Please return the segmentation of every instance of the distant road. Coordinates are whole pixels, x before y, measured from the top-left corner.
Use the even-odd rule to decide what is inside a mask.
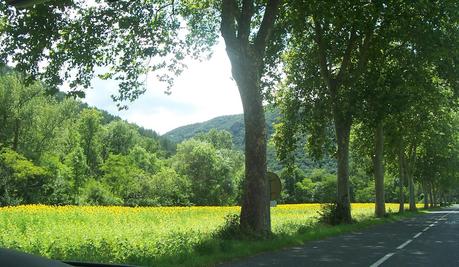
[[[244,260],[220,265],[225,267],[274,266],[341,266],[368,266],[372,267],[383,266],[459,266],[459,204],[449,208],[414,217],[403,221],[374,226],[364,230],[316,241],[310,242],[303,246],[293,247],[278,252],[264,253]]]

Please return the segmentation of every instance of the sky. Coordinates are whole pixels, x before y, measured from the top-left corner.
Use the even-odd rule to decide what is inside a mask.
[[[128,105],[128,110],[119,111],[109,95],[117,93],[117,84],[113,81],[106,81],[95,78],[92,83],[92,89],[87,89],[84,101],[90,105],[107,111],[128,121],[163,134],[177,127],[208,120],[218,116],[242,113],[242,105],[236,84],[231,77],[231,66],[225,50],[224,44],[222,40],[215,48],[212,58],[201,62],[189,60],[188,67],[176,80],[170,95],[164,94],[166,86],[154,81],[155,75],[148,75],[147,85],[147,91],[136,100]]]

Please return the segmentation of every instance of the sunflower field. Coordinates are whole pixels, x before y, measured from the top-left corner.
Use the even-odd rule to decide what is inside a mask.
[[[189,254],[204,240],[211,238],[213,233],[223,224],[226,215],[239,213],[240,207],[145,207],[95,206],[62,206],[26,205],[24,206],[6,207],[0,208],[0,247],[12,248],[54,259],[112,263],[127,263],[149,265],[160,259]],[[321,204],[288,204],[272,208],[272,227],[274,234],[293,234],[301,227],[305,227],[316,223]],[[372,217],[374,210],[374,204],[368,203],[357,203],[352,205],[353,215],[357,220]],[[387,204],[387,210],[398,210],[398,204]]]

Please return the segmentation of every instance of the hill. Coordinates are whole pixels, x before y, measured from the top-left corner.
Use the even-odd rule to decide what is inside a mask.
[[[173,142],[179,143],[194,136],[199,133],[205,133],[212,129],[225,130],[231,133],[233,137],[233,142],[236,148],[243,151],[244,143],[244,120],[242,114],[237,114],[235,115],[230,115],[220,116],[204,122],[181,126],[166,133],[162,136]],[[274,131],[273,126],[276,122],[279,115],[278,110],[268,109],[265,115],[268,134],[269,138]]]
[[[204,122],[181,126],[166,133],[161,136],[175,143],[179,143],[194,136],[199,133],[207,132],[212,129],[225,130],[231,133],[233,137],[233,142],[236,149],[240,150],[244,150],[244,123],[243,114],[232,115],[220,116]],[[301,145],[295,154],[297,165],[304,170],[321,167],[335,172],[336,166],[335,160],[327,157],[319,161],[314,161],[308,157]],[[265,114],[268,137],[268,141],[274,132],[274,126],[277,122],[280,115],[279,111],[272,108],[268,108]],[[267,153],[268,167],[269,169],[277,172],[282,170],[283,166],[277,159],[275,149],[275,148],[269,144]]]

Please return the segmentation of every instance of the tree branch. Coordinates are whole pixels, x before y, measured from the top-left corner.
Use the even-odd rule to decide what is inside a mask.
[[[251,23],[252,17],[254,13],[254,5],[253,0],[243,0],[242,9],[242,11],[238,20],[238,34],[237,38],[243,43],[249,44],[248,43],[250,33]]]
[[[363,42],[360,48],[357,66],[352,76],[355,80],[362,73],[364,68],[366,67],[369,57],[369,52],[370,46],[372,42],[373,37],[375,34],[375,28],[378,17],[371,23],[371,24],[365,34],[365,39],[364,37]]]
[[[223,37],[225,41],[226,46],[232,49],[235,49],[237,45],[236,28],[235,23],[237,11],[237,6],[235,0],[223,0],[221,10],[222,10],[221,31]]]
[[[352,27],[350,36],[348,40],[345,53],[344,53],[340,70],[336,78],[337,83],[341,83],[343,78],[345,74],[349,69],[351,61],[352,51],[354,50],[356,38],[357,36],[356,32],[354,28],[353,29]]]
[[[315,35],[315,40],[317,44],[318,48],[318,52],[320,71],[323,77],[326,82],[327,86],[331,91],[334,90],[332,83],[332,79],[330,76],[330,71],[328,67],[326,54],[326,50],[325,45],[322,38],[323,36],[322,27],[318,21],[318,20],[315,16],[313,19]]]
[[[257,34],[255,38],[254,43],[255,49],[264,55],[266,47],[267,41],[270,39],[271,35],[277,15],[279,12],[279,7],[282,0],[269,0],[267,5],[265,11],[261,25]]]

